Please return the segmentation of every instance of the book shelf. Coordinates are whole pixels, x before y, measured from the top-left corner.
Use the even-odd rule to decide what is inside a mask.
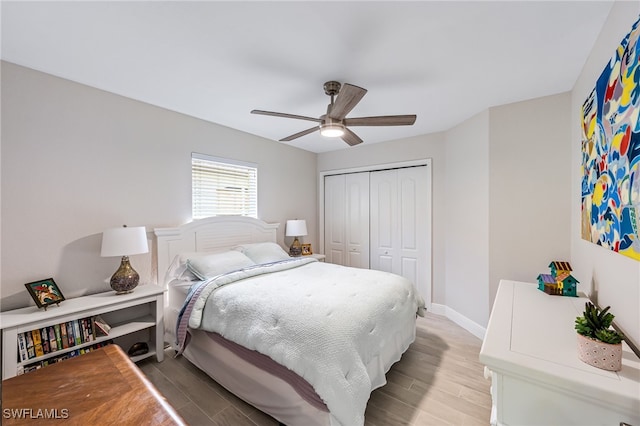
[[[150,347],[147,353],[131,358],[134,362],[155,355],[159,362],[163,360],[163,288],[153,285],[143,285],[137,287],[131,294],[117,295],[112,291],[64,300],[59,306],[51,305],[46,311],[40,310],[33,306],[0,313],[0,326],[2,330],[2,378],[6,379],[22,373],[25,367],[70,355],[76,355],[87,351],[93,347],[112,341],[122,347],[125,353],[134,342],[146,341]],[[19,338],[21,334],[50,327],[88,318],[92,319],[99,314],[111,327],[107,336],[98,335],[92,330],[93,338],[86,339],[73,345],[24,360],[21,355]]]

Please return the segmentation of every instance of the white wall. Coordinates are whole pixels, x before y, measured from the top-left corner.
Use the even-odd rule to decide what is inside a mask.
[[[569,199],[571,178],[569,174],[570,150],[569,94],[565,93],[491,108],[467,120],[446,133],[446,306],[451,317],[477,335],[486,327],[495,295],[501,278],[535,283],[537,274],[547,272],[549,261],[569,259],[570,246],[569,241],[570,216]]]
[[[444,225],[445,221],[445,146],[443,133],[437,133],[383,143],[367,145],[366,142],[358,146],[341,150],[318,154],[318,172],[362,167],[366,166],[393,163],[430,158],[432,167],[432,198],[433,202],[432,221],[432,303],[444,304],[446,299],[445,264],[445,243],[446,237]]]
[[[489,139],[489,111],[484,111],[450,130],[446,133],[446,219],[445,223],[446,243],[446,305],[457,313],[479,325],[486,326],[489,314]]]
[[[100,258],[101,231],[123,225],[146,226],[150,236],[153,228],[179,225],[191,219],[191,151],[257,163],[259,180],[258,196],[259,216],[267,222],[281,222],[277,238],[287,246],[291,241],[284,241],[284,222],[292,218],[306,218],[310,234],[304,241],[317,243],[316,154],[156,107],[8,63],[2,62],[2,155],[1,159],[2,225],[2,260],[1,293],[3,310],[25,305],[31,302],[23,283],[53,276],[67,298],[108,289],[108,280],[119,264],[119,258]],[[132,257],[132,264],[141,275],[141,281],[153,280],[151,254]]]
[[[534,282],[539,273],[549,273],[548,264],[554,260],[568,261],[570,257],[570,220],[571,148],[570,93],[556,95],[490,108],[489,176],[490,240],[490,299],[493,303],[500,279]],[[576,269],[574,276],[581,281],[580,271]]]
[[[580,189],[581,165],[581,146],[580,115],[581,107],[607,63],[614,54],[622,39],[630,30],[632,25],[638,18],[640,11],[640,2],[625,2],[617,1],[614,5],[599,37],[572,91],[571,106],[571,159],[571,174],[572,178],[571,191],[571,261],[573,268],[581,271],[583,288],[591,292],[601,306],[612,306],[611,311],[616,317],[615,321],[637,346],[640,342],[640,262],[598,246],[581,238],[581,193]]]

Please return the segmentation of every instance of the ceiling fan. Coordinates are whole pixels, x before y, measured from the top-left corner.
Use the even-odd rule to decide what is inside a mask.
[[[347,127],[350,126],[389,126],[412,125],[416,119],[416,115],[398,115],[346,118],[347,114],[355,107],[367,92],[367,90],[357,86],[346,83],[342,85],[336,81],[329,81],[324,84],[325,94],[331,97],[331,102],[327,108],[327,113],[317,118],[291,114],[260,110],[252,110],[251,114],[256,114],[312,121],[320,124],[279,140],[285,143],[319,130],[322,135],[328,137],[339,137],[352,147],[364,141]]]

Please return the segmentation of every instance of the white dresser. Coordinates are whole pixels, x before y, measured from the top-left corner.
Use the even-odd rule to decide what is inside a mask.
[[[491,423],[495,425],[608,425],[617,426],[622,422],[636,426],[640,426],[640,359],[624,344],[622,371],[610,372],[592,367],[579,360],[576,348],[575,318],[583,312],[586,298],[551,296],[537,289],[537,284],[501,280],[480,354],[480,361],[491,371],[493,404]]]

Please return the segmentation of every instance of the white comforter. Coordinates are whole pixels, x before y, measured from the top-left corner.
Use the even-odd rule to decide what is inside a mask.
[[[326,404],[334,418],[340,425],[351,426],[364,424],[364,413],[371,391],[384,383],[372,383],[367,366],[381,356],[387,345],[403,345],[398,354],[403,353],[415,338],[415,315],[422,312],[424,304],[412,283],[399,276],[379,271],[345,267],[317,262],[312,259],[302,258],[230,273],[210,280],[195,296],[187,313],[190,327],[218,333],[227,339],[264,354],[295,372],[309,382]],[[386,364],[384,373],[391,366]]]

